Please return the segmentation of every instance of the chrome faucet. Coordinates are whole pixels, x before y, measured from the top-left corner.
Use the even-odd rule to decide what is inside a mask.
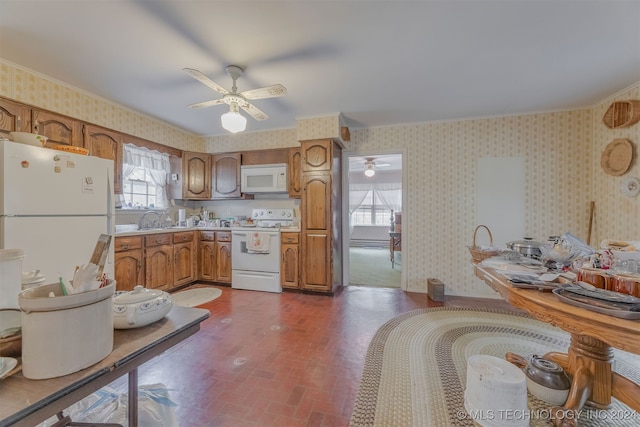
[[[146,211],[141,217],[139,221],[138,228],[139,229],[161,228],[162,226],[161,215],[158,211]],[[149,223],[145,223],[145,219],[152,214],[156,216],[156,221],[153,221]]]

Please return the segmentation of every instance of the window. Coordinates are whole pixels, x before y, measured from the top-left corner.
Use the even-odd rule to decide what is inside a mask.
[[[161,206],[157,206],[156,199],[157,187],[153,182],[150,174],[145,168],[139,167],[135,167],[134,169],[123,182],[123,194],[125,203],[124,207],[131,209],[137,209],[162,208]]]
[[[391,212],[389,208],[382,204],[380,199],[376,195],[375,191],[369,190],[362,202],[352,214],[352,225],[382,225],[389,226],[391,219]]]
[[[168,207],[168,202],[166,192],[166,177],[170,169],[169,155],[130,144],[125,144],[123,152],[123,199],[122,208],[127,209],[164,209]]]

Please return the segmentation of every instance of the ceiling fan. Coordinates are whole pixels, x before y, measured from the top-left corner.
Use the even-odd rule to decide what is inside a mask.
[[[284,96],[288,93],[286,89],[281,83],[238,93],[236,83],[237,79],[241,76],[244,70],[240,67],[235,65],[228,65],[226,70],[233,80],[231,92],[213,81],[198,70],[189,68],[182,68],[192,77],[224,96],[218,99],[188,105],[189,108],[199,109],[221,104],[227,104],[230,108],[229,112],[222,116],[222,124],[224,128],[234,133],[243,130],[246,125],[246,118],[240,114],[239,109],[243,110],[256,120],[261,121],[269,118],[266,114],[248,101],[249,100],[263,99]]]
[[[366,158],[365,163],[364,161],[365,169],[364,174],[369,177],[371,177],[376,174],[375,173],[375,168],[378,167],[386,167],[391,165],[388,163],[376,163],[374,158]]]

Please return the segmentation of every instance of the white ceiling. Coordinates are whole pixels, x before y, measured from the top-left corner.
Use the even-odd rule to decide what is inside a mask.
[[[351,129],[421,122],[542,112],[587,107],[640,80],[640,0],[510,0],[388,1],[308,0],[274,1],[82,0],[0,0],[0,59],[30,69],[200,135],[225,135],[218,118],[229,108],[222,104],[198,111],[185,106],[221,96],[182,71],[184,67],[198,69],[225,88],[232,87],[224,68],[231,63],[247,68],[237,85],[239,92],[278,83],[289,89],[286,98],[256,100],[254,104],[271,117],[261,123],[249,118],[247,131],[294,128],[297,119],[342,113]]]

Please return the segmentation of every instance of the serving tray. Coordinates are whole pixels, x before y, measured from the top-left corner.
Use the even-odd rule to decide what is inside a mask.
[[[574,299],[576,296],[587,299],[590,297],[584,297],[567,291],[566,288],[557,288],[552,290],[552,291],[562,302],[592,311],[608,315],[619,318],[634,320],[640,319],[640,312],[636,311],[629,311],[628,307],[632,305],[621,303],[609,303],[611,308],[603,307],[605,306],[595,305],[591,302],[584,302],[580,300]]]

